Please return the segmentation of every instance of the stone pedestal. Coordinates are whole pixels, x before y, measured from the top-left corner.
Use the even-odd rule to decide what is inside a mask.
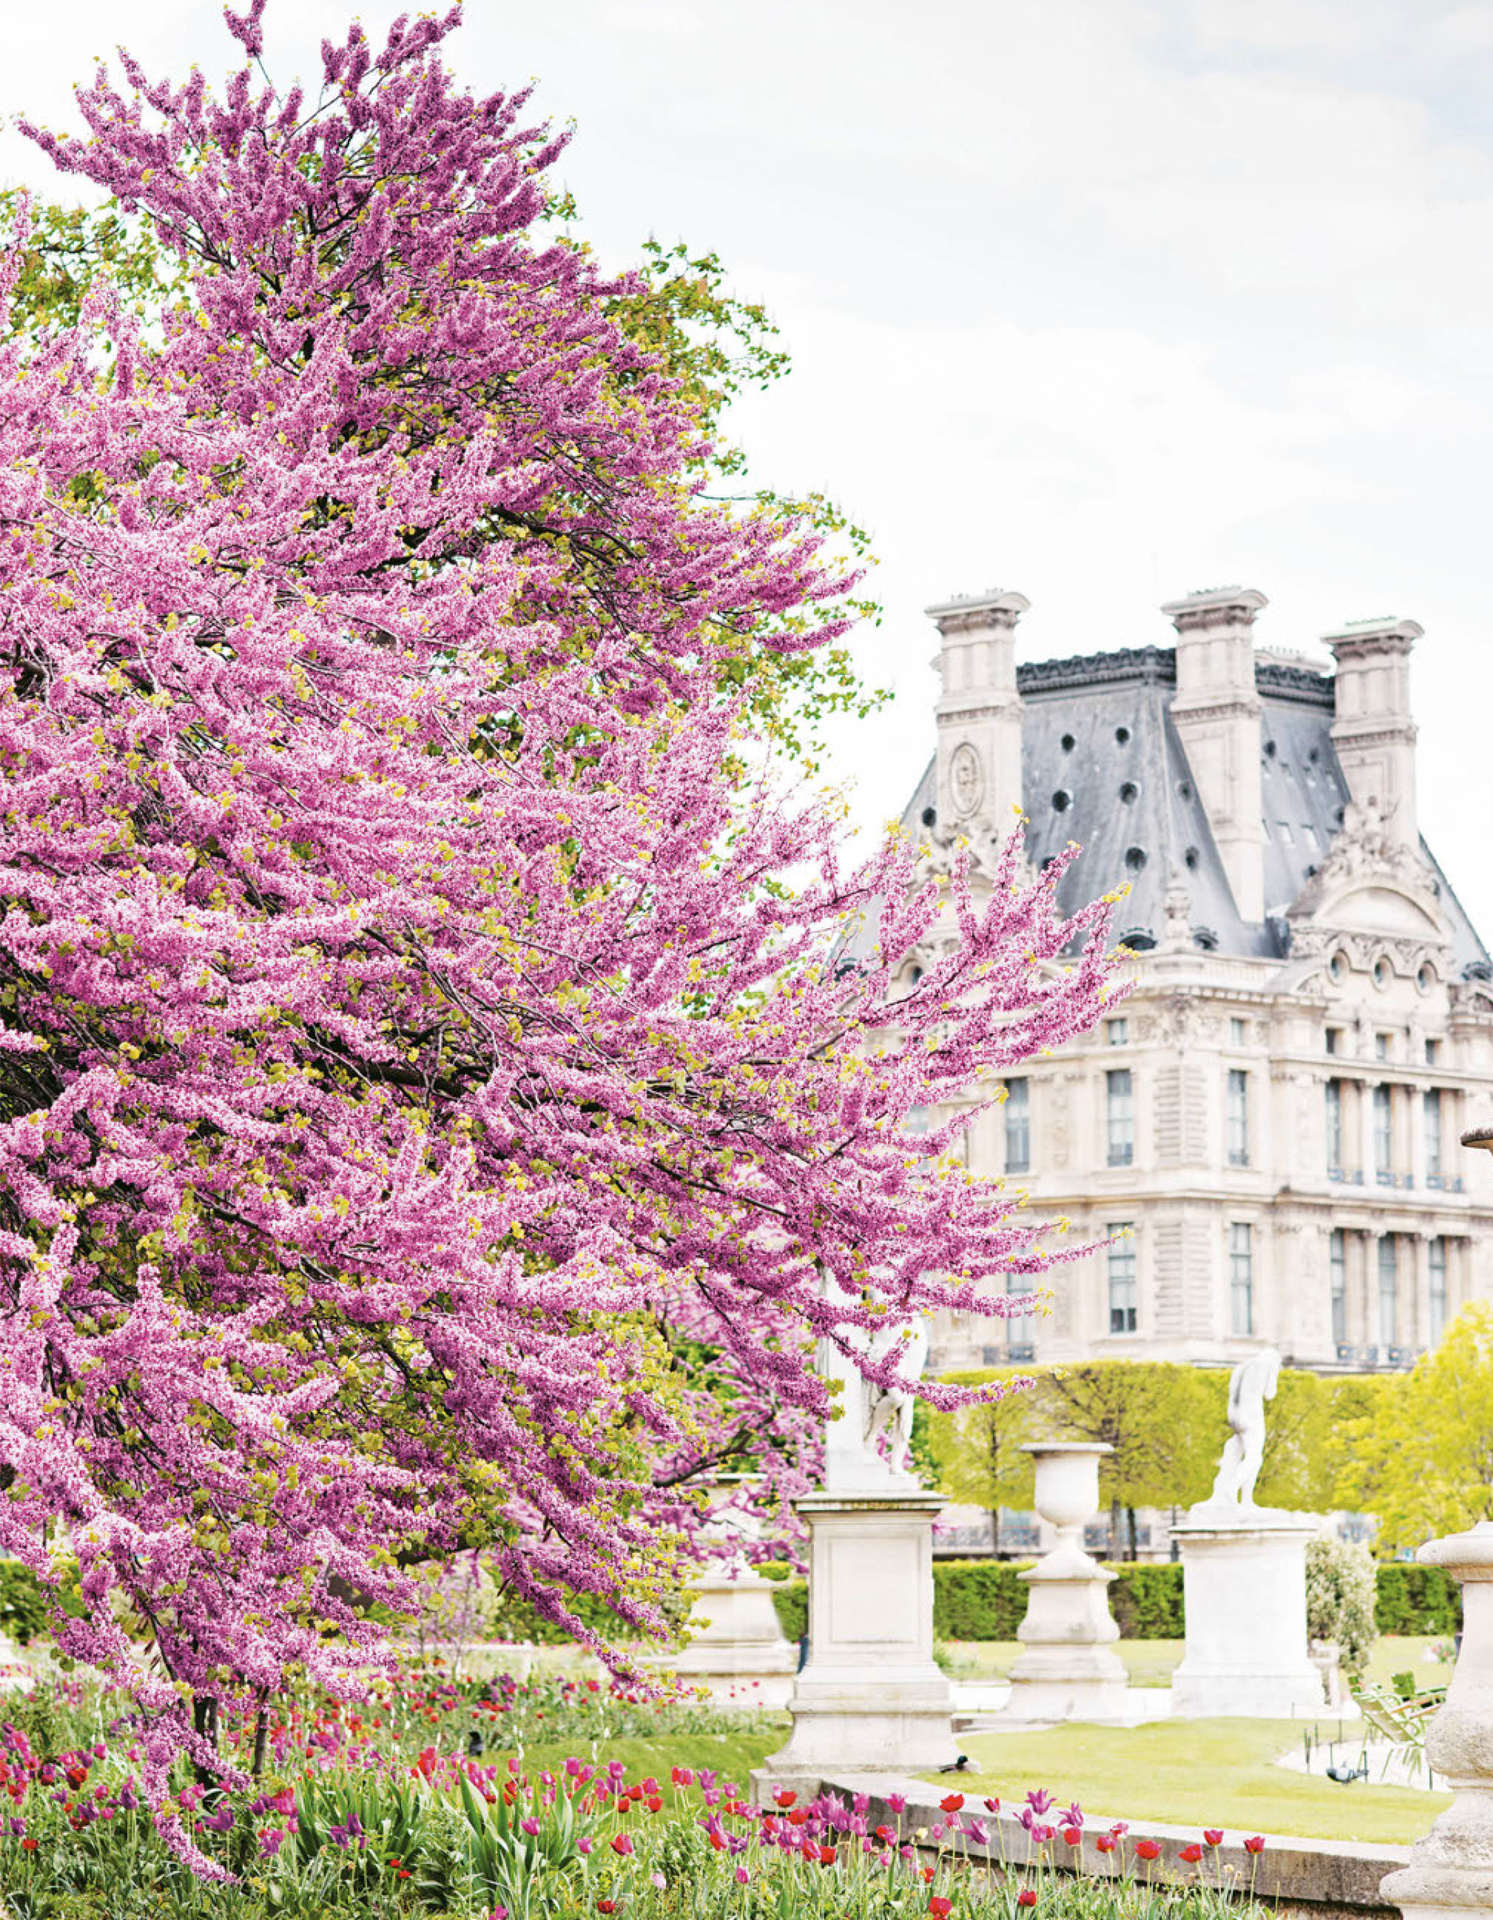
[[[1416,1555],[1421,1563],[1445,1567],[1462,1585],[1464,1630],[1446,1702],[1427,1729],[1426,1759],[1454,1791],[1453,1804],[1435,1820],[1428,1834],[1412,1848],[1408,1864],[1387,1876],[1380,1885],[1383,1898],[1401,1908],[1407,1920],[1464,1920],[1469,1913],[1493,1911],[1493,1522],[1484,1520],[1467,1532],[1427,1542]]]
[[[1183,1564],[1187,1647],[1170,1689],[1174,1717],[1231,1716],[1285,1718],[1323,1709],[1322,1679],[1309,1656],[1306,1624],[1305,1547],[1318,1530],[1317,1522],[1307,1515],[1226,1503],[1196,1505],[1173,1529]]]
[[[666,1662],[680,1677],[694,1680],[729,1679],[792,1674],[797,1664],[797,1648],[784,1638],[773,1601],[774,1584],[753,1571],[743,1560],[714,1570],[697,1583],[689,1624],[694,1637]]]
[[[810,1527],[810,1652],[788,1703],[794,1724],[787,1745],[752,1774],[753,1794],[762,1803],[777,1784],[796,1785],[855,1770],[916,1771],[940,1766],[954,1758],[951,1687],[933,1660],[932,1523],[945,1502],[909,1481],[871,1491],[826,1490],[801,1499],[796,1509]]]
[[[1114,1577],[1082,1548],[1082,1528],[1098,1509],[1098,1462],[1113,1449],[1099,1443],[1049,1443],[1024,1447],[1034,1457],[1036,1510],[1058,1531],[1057,1544],[1020,1578],[1029,1586],[1029,1603],[1017,1635],[1023,1647],[1010,1672],[1011,1691],[1005,1714],[1016,1719],[1116,1719],[1126,1715],[1127,1674],[1113,1647],[1119,1632],[1110,1612],[1106,1590]]]

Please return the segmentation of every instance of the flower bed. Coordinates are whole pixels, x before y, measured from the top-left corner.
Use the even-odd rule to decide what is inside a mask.
[[[247,1791],[227,1794],[183,1775],[163,1820],[178,1819],[196,1844],[238,1876],[232,1886],[197,1883],[169,1853],[139,1791],[140,1730],[112,1697],[73,1682],[8,1703],[13,1719],[0,1728],[0,1788],[10,1805],[0,1836],[0,1888],[13,1915],[74,1920],[175,1920],[208,1915],[250,1920],[443,1914],[449,1920],[569,1920],[585,1914],[628,1914],[639,1920],[703,1920],[706,1915],[802,1920],[992,1920],[1037,1908],[1056,1917],[1208,1912],[1241,1890],[1217,1872],[1214,1836],[1199,1837],[1191,1886],[1163,1885],[1150,1844],[1115,1827],[1087,1836],[1119,1873],[1105,1881],[1056,1872],[1054,1856],[1085,1833],[1082,1811],[1033,1794],[1023,1808],[1031,1859],[991,1868],[981,1856],[996,1829],[988,1807],[948,1793],[931,1827],[896,1800],[874,1812],[864,1795],[799,1798],[785,1789],[763,1810],[746,1805],[741,1781],[690,1761],[691,1751],[725,1740],[708,1710],[691,1701],[658,1702],[586,1681],[501,1682],[484,1692],[427,1673],[357,1706],[307,1697],[265,1724],[261,1775]],[[676,1763],[650,1773],[606,1750],[643,1733],[679,1751]],[[227,1748],[248,1760],[257,1727],[227,1728]],[[577,1750],[547,1765],[540,1757],[558,1738]]]

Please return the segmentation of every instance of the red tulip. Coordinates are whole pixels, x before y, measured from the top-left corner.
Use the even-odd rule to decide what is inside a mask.
[[[797,1797],[796,1791],[780,1788],[773,1795],[775,1803],[784,1810],[794,1807]]]
[[[635,1850],[631,1837],[624,1833],[619,1833],[613,1836],[611,1843],[612,1850],[620,1856],[632,1855]]]
[[[949,1813],[955,1813],[963,1809],[965,1802],[963,1794],[952,1792],[943,1797],[940,1803],[942,1811]]]
[[[836,1851],[833,1845],[820,1845],[818,1857],[820,1864],[824,1866],[830,1866],[834,1864],[836,1859]]]
[[[1061,1836],[1065,1843],[1075,1847],[1081,1844],[1083,1836],[1082,1830],[1075,1826],[1065,1826],[1061,1831]]]
[[[1035,1890],[1030,1888],[1022,1888],[1017,1897],[1017,1904],[1022,1907],[1034,1907],[1037,1903],[1037,1895]]]
[[[938,1920],[943,1920],[951,1913],[952,1903],[950,1898],[934,1894],[930,1896],[927,1911]]]
[[[1192,1865],[1202,1858],[1202,1847],[1198,1844],[1192,1843],[1180,1849],[1179,1854],[1179,1860]]]
[[[1114,1836],[1107,1834],[1096,1835],[1095,1844],[1099,1851],[1106,1854],[1114,1851],[1117,1843]]]
[[[1217,1847],[1222,1843],[1224,1836],[1223,1829],[1204,1829],[1204,1839],[1211,1847]]]
[[[1158,1858],[1161,1852],[1160,1843],[1149,1839],[1143,1839],[1136,1842],[1135,1851],[1138,1857],[1148,1861],[1152,1861]]]
[[[1245,1838],[1243,1844],[1246,1851],[1256,1854],[1264,1850],[1266,1844],[1264,1836],[1256,1834]]]

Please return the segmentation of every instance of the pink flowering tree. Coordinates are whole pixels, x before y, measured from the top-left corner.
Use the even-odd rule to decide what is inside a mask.
[[[149,339],[100,291],[75,329],[0,353],[0,767],[0,1543],[58,1588],[58,1644],[134,1689],[161,1830],[201,1871],[216,1871],[163,1803],[177,1754],[230,1785],[242,1778],[215,1739],[221,1712],[251,1712],[297,1673],[345,1688],[384,1651],[370,1605],[416,1611],[422,1570],[479,1547],[516,1591],[559,1619],[586,1593],[645,1630],[698,1529],[701,1478],[747,1465],[770,1502],[803,1487],[830,1399],[813,1363],[816,1339],[863,1358],[865,1331],[927,1309],[991,1310],[990,1289],[1049,1265],[1040,1227],[992,1185],[938,1167],[953,1130],[917,1135],[908,1117],[1088,1027],[1106,995],[1105,906],[1062,920],[1053,870],[1025,885],[1014,842],[988,885],[918,883],[915,849],[898,843],[846,872],[826,812],[742,774],[757,750],[725,666],[759,648],[811,648],[835,637],[845,584],[783,516],[702,501],[697,423],[686,398],[606,318],[617,289],[537,228],[554,140],[523,125],[523,99],[458,91],[439,57],[451,19],[326,47],[318,101],[237,72],[223,92],[99,76],[79,97],[88,137],[36,136],[59,163],[149,214],[190,290]],[[961,937],[909,990],[906,956],[952,919]],[[834,957],[857,918],[877,937],[853,968]],[[260,3],[230,26],[257,61]],[[71,1555],[83,1603],[63,1605]]]

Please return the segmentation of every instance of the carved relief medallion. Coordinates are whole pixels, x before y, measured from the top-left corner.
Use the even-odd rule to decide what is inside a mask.
[[[970,743],[964,742],[957,747],[950,761],[950,790],[955,810],[960,817],[967,817],[977,811],[984,797],[984,778],[977,752]]]

